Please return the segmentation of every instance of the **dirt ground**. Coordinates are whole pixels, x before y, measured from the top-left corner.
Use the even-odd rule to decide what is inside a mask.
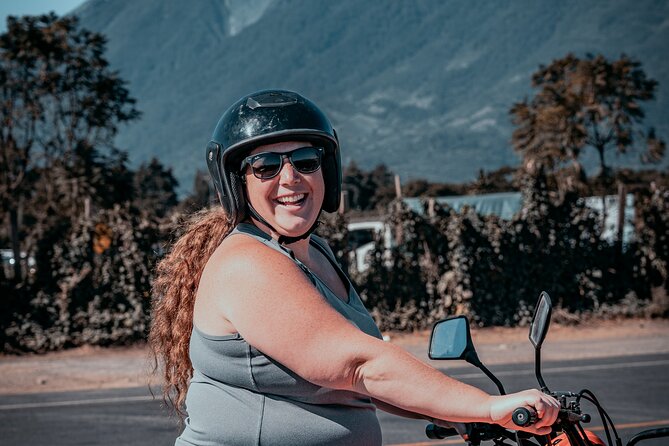
[[[126,348],[103,348],[87,347],[41,355],[11,356],[0,356],[0,395],[30,393],[145,386],[159,383],[158,378],[150,374],[152,363],[148,350],[144,345]],[[608,321],[578,326],[552,325],[542,349],[542,357],[545,361],[658,353],[669,353],[669,320],[634,320]],[[530,363],[534,360],[534,352],[529,342],[527,328],[487,328],[473,331],[474,344],[482,361],[488,365],[523,362]],[[389,341],[402,347],[422,360],[429,362],[426,352],[430,333],[426,331],[412,334],[388,333]],[[463,366],[461,361],[441,361],[437,364],[442,368]]]

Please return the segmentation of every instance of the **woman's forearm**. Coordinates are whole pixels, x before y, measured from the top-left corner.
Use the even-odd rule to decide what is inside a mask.
[[[381,400],[372,397],[372,402],[378,407],[376,408],[391,414],[411,419],[420,419],[431,420],[431,417],[415,412],[412,412],[398,407]]]
[[[440,372],[417,359],[400,348],[391,344],[384,343],[373,357],[361,363],[356,372],[353,383],[355,390],[409,413],[422,414],[429,417],[456,422],[491,422],[490,409],[491,397],[481,390],[448,377]]]

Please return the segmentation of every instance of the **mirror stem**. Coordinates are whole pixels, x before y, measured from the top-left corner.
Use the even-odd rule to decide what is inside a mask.
[[[465,361],[475,366],[484,372],[484,374],[490,378],[494,382],[498,389],[500,395],[506,395],[505,389],[502,384],[483,364],[478,357],[475,351],[469,351],[465,357]]]
[[[483,372],[494,382],[497,387],[500,394],[501,395],[506,395],[505,389],[504,389],[502,384],[486,367],[482,364],[481,363],[480,367]]]
[[[539,384],[542,392],[549,393],[549,390],[546,385],[541,374],[541,359],[540,348],[535,348],[535,374]]]

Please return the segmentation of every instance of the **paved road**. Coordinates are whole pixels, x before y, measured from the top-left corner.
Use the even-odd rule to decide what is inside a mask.
[[[158,402],[152,399],[146,387],[114,390],[0,396],[0,445],[171,445],[179,431]],[[595,393],[618,425],[629,426],[620,431],[625,442],[636,432],[659,425],[669,426],[669,375],[666,371],[669,364],[669,354],[632,356],[563,362],[544,363],[544,378],[550,388],[576,391],[587,387]],[[428,445],[463,444],[456,440],[444,441],[429,441],[423,434],[424,422],[404,419],[380,413],[385,445]],[[510,392],[535,385],[532,364],[497,365],[491,368]],[[491,392],[495,389],[474,367],[466,366],[448,371],[450,375]],[[643,443],[644,446],[656,446],[669,444],[669,438]],[[590,426],[602,426],[592,410],[594,420]]]

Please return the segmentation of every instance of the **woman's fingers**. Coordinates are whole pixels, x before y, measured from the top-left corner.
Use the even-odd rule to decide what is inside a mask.
[[[559,404],[556,399],[537,390],[529,390],[505,396],[492,408],[491,413],[493,421],[511,429],[522,430],[540,435],[544,435],[550,432],[552,426],[556,421],[559,411]],[[523,407],[536,413],[537,421],[531,425],[523,427],[515,425],[511,419],[512,412],[519,407]]]
[[[537,414],[537,421],[534,426],[538,428],[550,426],[555,422],[559,411],[559,403],[552,397],[543,393],[533,406]]]

